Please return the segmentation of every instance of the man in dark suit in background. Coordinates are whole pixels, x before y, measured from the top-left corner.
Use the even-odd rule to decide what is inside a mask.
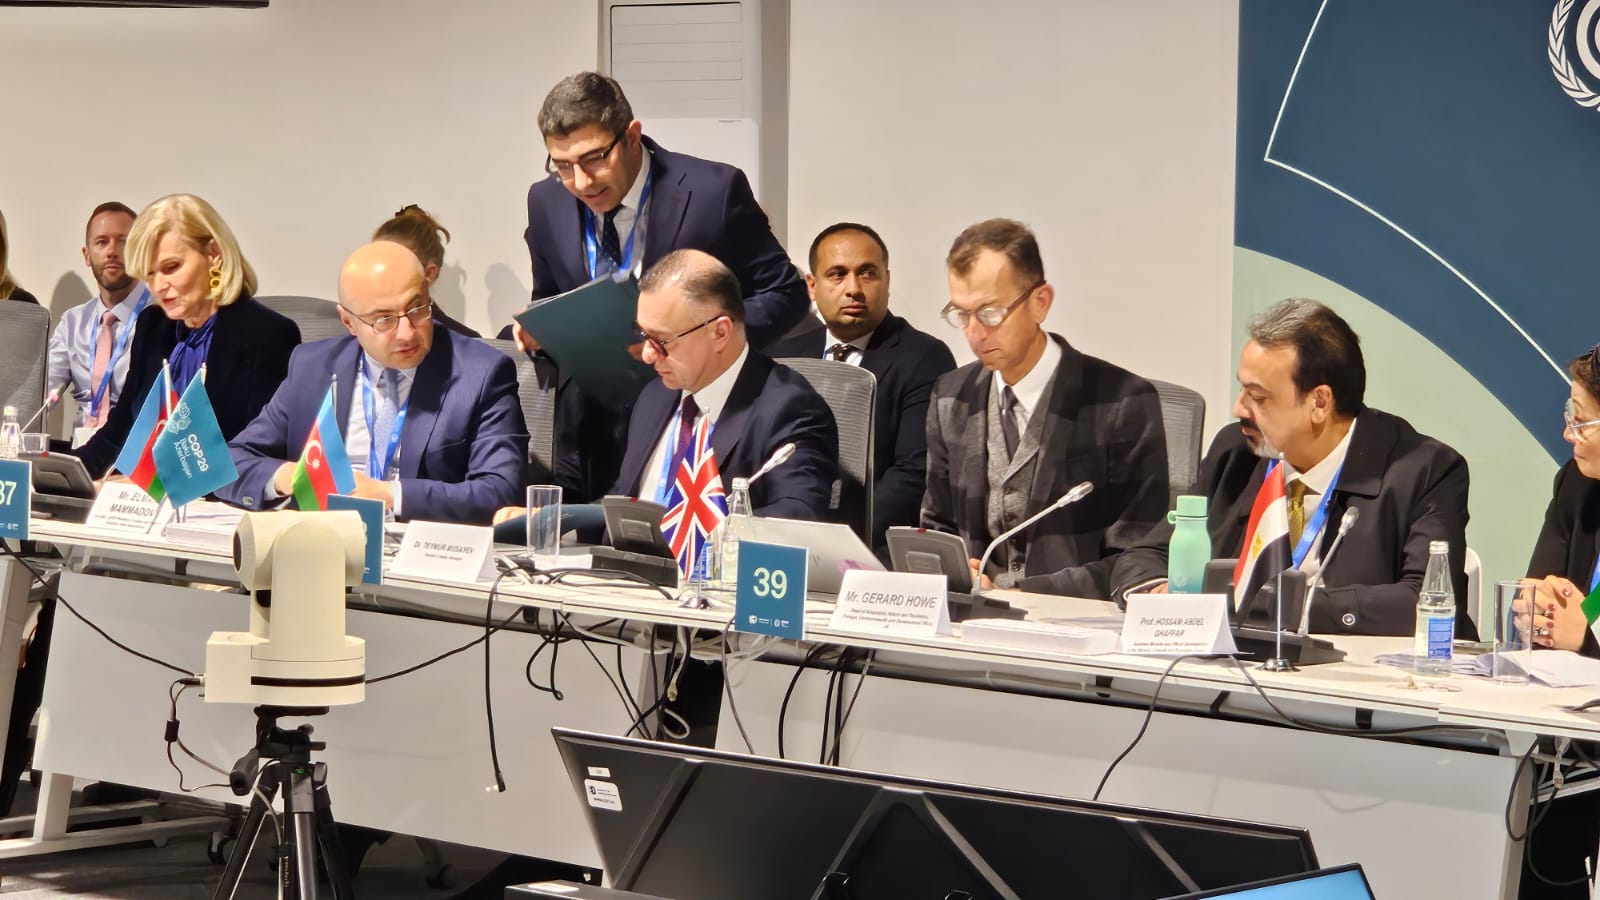
[[[240,477],[218,495],[246,507],[262,508],[292,495],[291,475],[323,400],[332,376],[336,376],[335,411],[356,476],[355,495],[382,500],[399,518],[487,524],[495,509],[515,502],[520,491],[528,441],[512,360],[492,347],[435,326],[422,265],[407,247],[380,240],[355,251],[346,262],[339,279],[340,315],[352,335],[301,345],[290,358],[288,376],[262,412],[230,444]]]
[[[1078,482],[1091,481],[1095,490],[1079,503],[1052,513],[998,547],[989,569],[973,576],[1003,587],[1103,599],[1109,596],[1111,562],[1119,552],[1135,543],[1166,515],[1169,483],[1165,434],[1158,396],[1148,380],[1081,352],[1041,327],[1053,299],[1034,235],[1018,222],[997,218],[967,228],[955,241],[946,260],[951,300],[942,313],[951,326],[962,329],[978,360],[938,379],[927,419],[928,467],[921,521],[925,528],[959,534],[976,555],[998,536],[1048,506]]]
[[[887,246],[871,227],[853,223],[839,223],[822,230],[811,243],[806,284],[822,326],[779,341],[769,351],[773,357],[821,357],[856,365],[873,373],[877,380],[873,429],[873,518],[869,542],[880,555],[886,555],[885,532],[890,526],[918,524],[920,506],[926,483],[926,423],[929,398],[937,377],[956,367],[947,344],[917,329],[889,311],[890,277]],[[840,507],[849,508],[849,498],[842,498]]]
[[[1433,540],[1449,543],[1458,637],[1476,637],[1468,612],[1464,560],[1469,478],[1466,461],[1449,446],[1419,433],[1402,418],[1364,406],[1365,370],[1358,337],[1341,317],[1314,300],[1292,299],[1274,305],[1254,319],[1237,371],[1241,389],[1233,411],[1239,421],[1220,431],[1203,459],[1197,489],[1209,497],[1208,524],[1214,556],[1226,558],[1241,553],[1250,512],[1270,464],[1286,465],[1291,547],[1306,539],[1306,552],[1295,564],[1311,576],[1332,543],[1345,510],[1359,507],[1361,514],[1316,590],[1308,628],[1315,633],[1406,635],[1414,633],[1417,599]],[[1121,555],[1112,571],[1115,593],[1163,588],[1171,526],[1162,522],[1136,548]]]
[[[535,301],[575,289],[600,275],[619,270],[641,273],[674,250],[687,247],[704,251],[730,267],[740,286],[749,341],[760,349],[780,337],[803,319],[808,305],[802,281],[755,200],[744,172],[732,166],[668,151],[644,135],[618,82],[606,76],[586,71],[561,80],[547,95],[537,118],[547,151],[546,170],[551,176],[533,184],[528,193],[528,224],[525,237],[532,259]],[[589,398],[563,383],[557,421],[557,477],[570,501],[593,499],[614,480],[620,460],[616,454],[631,398]],[[538,350],[538,338],[515,326],[512,335],[525,350]]]
[[[795,443],[794,455],[751,486],[751,501],[757,515],[805,519],[824,519],[837,469],[837,432],[830,409],[803,377],[751,348],[745,338],[739,284],[731,271],[709,255],[695,250],[678,250],[651,267],[641,282],[637,319],[643,342],[643,360],[660,375],[645,386],[633,408],[620,475],[611,493],[658,501],[664,498],[696,424],[703,416],[712,422],[710,441],[725,488],[730,490],[733,477],[749,477],[785,443]]]

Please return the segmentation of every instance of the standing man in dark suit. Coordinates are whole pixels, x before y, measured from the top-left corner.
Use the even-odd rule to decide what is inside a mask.
[[[873,518],[869,541],[880,556],[886,556],[885,532],[890,526],[918,524],[920,506],[926,483],[926,413],[934,381],[956,367],[947,344],[917,329],[889,311],[890,275],[887,249],[881,237],[869,226],[845,222],[824,228],[811,243],[806,284],[823,326],[782,340],[768,351],[774,357],[821,357],[860,366],[877,377],[873,429]],[[841,507],[849,507],[848,497],[841,499]]]
[[[758,349],[776,340],[804,318],[808,304],[801,278],[771,230],[743,172],[733,166],[671,152],[645,136],[618,82],[606,76],[586,71],[561,80],[546,97],[537,118],[548,154],[545,166],[550,177],[533,184],[528,192],[528,224],[525,237],[532,259],[535,301],[577,288],[602,274],[619,270],[641,273],[673,250],[694,247],[727,264],[740,284],[749,339]],[[581,395],[566,383],[558,410],[558,476],[571,500],[591,499],[614,480],[620,460],[615,454],[630,398],[610,398],[612,406]],[[512,334],[525,350],[538,350],[538,337],[515,326]]]
[[[318,413],[332,377],[336,377],[335,408],[355,475],[357,496],[383,500],[398,518],[488,525],[494,510],[515,502],[521,486],[528,439],[518,397],[515,367],[510,358],[483,343],[435,326],[422,264],[408,248],[390,241],[376,241],[355,251],[346,262],[339,279],[340,317],[352,335],[303,345],[291,356],[287,378],[258,416],[230,444],[240,478],[218,494],[243,506],[261,509],[293,495],[291,481],[296,459]]]
[[[1047,516],[998,547],[988,570],[977,574],[978,559],[970,560],[977,579],[1003,587],[1103,599],[1109,596],[1111,562],[1165,517],[1168,498],[1168,467],[1164,427],[1157,392],[1147,380],[1114,365],[1078,352],[1064,339],[1041,328],[1053,298],[1034,235],[1019,222],[996,218],[970,227],[955,239],[947,258],[950,298],[942,313],[951,326],[962,329],[978,360],[938,379],[927,419],[927,489],[921,513],[923,527],[961,535],[975,555],[995,538],[1051,504],[1078,482],[1091,481],[1095,490],[1081,502]]]
[[[730,269],[701,251],[679,249],[652,267],[641,282],[637,316],[645,360],[660,376],[645,386],[632,412],[620,474],[611,493],[658,501],[665,497],[677,464],[685,455],[694,428],[702,416],[713,423],[710,440],[724,485],[730,488],[733,477],[749,477],[787,442],[796,445],[792,456],[750,487],[756,515],[817,520],[825,517],[837,468],[837,431],[830,409],[804,378],[750,347],[745,337],[739,283]]]
[[[1402,418],[1364,406],[1365,369],[1357,335],[1343,319],[1320,303],[1296,298],[1278,303],[1253,320],[1239,366],[1240,393],[1233,411],[1239,421],[1220,431],[1203,459],[1197,488],[1209,497],[1208,528],[1216,557],[1236,556],[1241,552],[1251,508],[1271,464],[1286,465],[1286,495],[1295,565],[1310,576],[1318,570],[1347,508],[1362,511],[1315,591],[1309,626],[1316,633],[1406,635],[1414,633],[1417,598],[1433,540],[1449,543],[1458,637],[1476,637],[1468,614],[1464,560],[1469,478],[1466,461],[1450,447],[1418,432]],[[1171,526],[1162,521],[1135,549],[1121,555],[1112,574],[1118,596],[1132,590],[1163,589]]]

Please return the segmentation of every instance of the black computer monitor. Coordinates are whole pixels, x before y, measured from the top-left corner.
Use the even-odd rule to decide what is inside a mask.
[[[580,794],[613,887],[694,900],[788,900],[963,896],[974,898],[1157,898],[1315,870],[1316,858],[1306,830],[898,777],[559,729],[554,735],[574,785]]]
[[[1215,897],[1230,900],[1375,900],[1362,868],[1357,863],[1293,876],[1249,883],[1230,888],[1182,895],[1169,900],[1210,900]]]

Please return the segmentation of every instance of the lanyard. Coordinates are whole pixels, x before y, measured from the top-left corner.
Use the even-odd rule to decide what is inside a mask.
[[[628,236],[622,251],[622,259],[620,264],[610,271],[631,271],[633,267],[633,250],[652,191],[653,173],[647,166],[644,185],[641,191],[640,201]],[[585,217],[584,238],[586,261],[590,278],[598,278],[601,273],[599,269],[600,262],[599,241],[596,234],[597,216],[588,207],[584,207]]]
[[[149,301],[150,295],[147,287],[140,285],[141,295],[125,322],[121,333],[118,337],[100,383],[93,391],[89,406],[91,411],[97,408],[107,392],[118,361],[126,348],[137,318]],[[102,321],[97,315],[93,320],[90,338],[91,359],[98,342],[98,335]]]
[[[1299,567],[1307,557],[1318,534],[1323,530],[1328,514],[1328,509],[1332,494],[1338,482],[1342,469],[1342,463],[1335,472],[1326,489],[1322,492],[1316,508],[1305,524],[1300,540],[1292,550],[1292,563],[1295,568]],[[1272,477],[1274,470],[1281,464],[1275,460],[1270,465],[1266,473],[1267,477]],[[1284,473],[1285,481],[1285,496],[1287,504],[1287,473]]]
[[[1598,586],[1600,588],[1600,557],[1597,557],[1596,564],[1591,577],[1588,588],[1589,592],[1593,594]]]
[[[390,433],[387,437],[387,447],[380,461],[377,450],[378,437],[374,432],[374,417],[375,409],[372,386],[363,361],[358,367],[363,393],[365,422],[369,439],[367,477],[381,480],[386,478],[390,468],[394,464],[409,405],[409,395],[397,411]]]

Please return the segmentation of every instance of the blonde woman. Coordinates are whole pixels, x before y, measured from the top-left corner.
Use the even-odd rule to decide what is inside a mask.
[[[206,387],[225,437],[232,440],[265,406],[286,374],[289,356],[301,338],[296,324],[252,299],[257,287],[256,275],[242,253],[230,228],[207,202],[191,194],[173,194],[153,202],[134,220],[125,249],[129,273],[146,282],[152,299],[138,320],[122,397],[104,426],[76,452],[96,478],[106,472],[120,451],[148,391],[160,385],[164,362],[172,371],[174,391],[180,393],[205,365]]]
[[[4,216],[0,213],[0,300],[18,300],[26,302],[38,303],[37,299],[30,293],[19,287],[9,271],[9,245]]]

